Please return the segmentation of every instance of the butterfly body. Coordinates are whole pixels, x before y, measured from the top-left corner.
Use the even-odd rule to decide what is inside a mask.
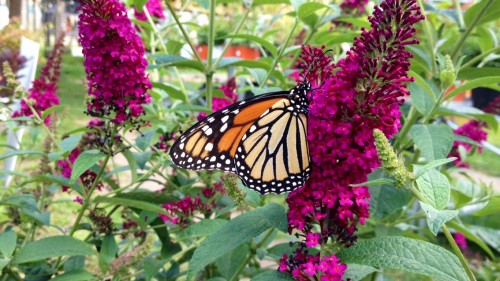
[[[193,170],[219,170],[236,173],[246,186],[262,194],[288,192],[301,187],[310,175],[310,162],[307,138],[307,117],[309,109],[309,101],[306,93],[311,90],[310,84],[306,82],[295,87],[288,92],[284,91],[260,95],[234,104],[210,115],[196,124],[179,138],[171,148],[170,153],[173,162],[180,167]]]

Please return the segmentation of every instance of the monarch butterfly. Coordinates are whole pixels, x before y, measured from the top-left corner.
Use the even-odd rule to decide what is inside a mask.
[[[180,167],[193,170],[219,170],[236,173],[246,186],[262,194],[290,192],[302,186],[310,175],[310,161],[307,137],[307,118],[309,111],[309,101],[307,97],[307,92],[312,90],[310,83],[306,81],[289,90],[264,94],[244,100],[229,106],[208,116],[193,126],[176,140],[170,151],[170,155],[173,162]]]

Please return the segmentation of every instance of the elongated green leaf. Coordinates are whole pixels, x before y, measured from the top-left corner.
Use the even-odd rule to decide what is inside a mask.
[[[416,182],[419,190],[422,194],[424,198],[428,201],[430,205],[439,210],[444,209],[447,205],[449,201],[450,197],[450,184],[448,178],[444,175],[438,171],[434,169],[430,169],[417,179]],[[414,171],[419,174],[420,166],[414,164]]]
[[[60,144],[61,149],[65,152],[72,151],[77,146],[80,141],[82,137],[82,135],[77,135],[75,136],[71,136],[63,139]]]
[[[471,25],[473,21],[477,19],[479,11],[486,5],[490,5],[486,9],[484,14],[480,17],[476,23],[476,25],[481,25],[491,21],[498,20],[498,11],[500,11],[500,1],[496,0],[490,1],[480,1],[476,4],[471,7],[467,8],[464,16],[464,20],[467,26]]]
[[[78,256],[95,255],[96,253],[92,246],[82,241],[72,237],[66,236],[54,236],[52,237],[44,238],[27,244],[15,253],[13,263],[19,264],[41,260],[49,258],[64,256]]]
[[[425,275],[431,277],[436,280],[449,280],[466,281],[468,278],[457,257],[447,250],[439,246],[419,240],[395,236],[387,236],[369,239],[359,242],[354,246],[339,252],[337,256],[341,258],[342,262],[350,264],[353,263],[371,266],[377,268],[384,268],[393,269]]]
[[[371,196],[370,212],[373,217],[380,219],[384,219],[398,212],[407,204],[411,197],[411,193],[408,189],[395,188],[393,184],[380,183],[380,184],[371,185],[369,189]],[[384,178],[384,173],[382,169],[377,169],[372,173],[368,176],[369,182],[373,179],[380,178]]]
[[[327,5],[321,3],[315,2],[309,2],[307,3],[303,3],[298,9],[297,15],[300,20],[303,20],[307,17],[313,14],[317,11],[321,9],[330,9],[331,7]]]
[[[128,149],[127,149],[122,152],[122,153],[129,165],[131,173],[132,180],[134,183],[137,178],[137,162],[134,154]]]
[[[102,272],[106,272],[108,269],[110,262],[115,258],[118,251],[118,247],[116,243],[115,239],[113,235],[106,235],[103,239],[99,255],[99,266]]]
[[[287,221],[285,211],[280,205],[272,203],[239,216],[230,221],[211,235],[196,249],[190,262],[188,269],[187,280],[192,280],[197,273],[206,266],[220,257],[228,253],[240,245],[246,243],[264,231],[273,227],[285,232],[287,228]]]
[[[89,151],[85,151],[81,154],[79,156],[75,161],[73,165],[73,168],[72,173],[70,179],[70,184],[74,184],[76,180],[77,179],[86,171],[96,164],[100,159],[104,157],[104,154],[98,150],[87,150]]]
[[[56,105],[49,108],[43,112],[41,118],[44,119],[48,117],[50,115],[55,111],[60,111],[64,109],[66,107],[63,105]]]
[[[3,258],[7,258],[11,257],[16,247],[17,243],[16,244],[17,239],[17,235],[14,231],[11,230],[0,233],[0,253],[1,251]]]
[[[45,154],[41,151],[37,150],[11,150],[1,155],[0,156],[0,160],[13,156],[18,155],[40,155]]]
[[[291,281],[295,280],[290,274],[282,272],[280,272],[276,270],[269,270],[260,273],[250,279],[250,281]]]
[[[144,5],[149,1],[147,0],[133,0],[133,3],[134,7],[139,11],[137,12],[142,12],[143,10]]]
[[[160,68],[158,67],[174,66],[185,67],[197,70],[201,72],[203,72],[205,67],[202,63],[194,60],[188,59],[184,57],[175,55],[160,54],[156,55],[152,55],[155,60],[157,64],[151,65],[147,68],[151,69]]]
[[[217,259],[215,262],[219,273],[229,281],[234,275],[238,273],[238,269],[243,265],[245,265],[245,260],[250,254],[250,246],[247,244],[242,244],[230,252]]]
[[[442,225],[449,221],[458,215],[458,210],[437,210],[432,206],[426,203],[420,202],[422,209],[426,215],[427,219],[427,223],[430,230],[433,234],[437,236],[437,234]]]
[[[488,245],[479,237],[473,227],[469,227],[469,225],[464,225],[456,223],[456,220],[451,220],[447,225],[452,228],[461,233],[469,240],[475,243],[479,246],[493,259],[495,258],[495,255]]]
[[[132,200],[148,202],[148,203],[162,205],[160,204],[164,204],[178,200],[178,198],[171,195],[168,195],[150,191],[151,190],[139,189],[131,192],[121,193],[116,195],[115,198],[131,199]]]
[[[415,175],[415,179],[419,177],[428,171],[436,167],[455,161],[458,158],[454,157],[449,157],[451,158],[441,159],[435,160],[423,166],[418,167],[418,171]]]
[[[261,45],[271,53],[274,57],[277,56],[278,52],[277,48],[270,42],[260,37],[254,36],[255,35],[243,34],[236,34],[232,35],[228,35],[221,38],[232,38],[243,39],[251,41]]]
[[[433,90],[432,89],[429,85],[427,81],[417,73],[412,71],[409,71],[409,76],[415,78],[415,82],[433,101],[436,101],[436,97]]]
[[[267,70],[271,69],[271,65],[265,62],[252,60],[243,60],[239,58],[231,57],[227,57],[229,58],[223,58],[218,66],[218,68],[223,68],[231,66],[238,66],[252,68],[261,68]]]
[[[494,214],[500,212],[500,197],[494,197],[490,199],[489,200],[486,206],[477,212],[472,215],[478,216],[482,216]]]
[[[387,184],[385,185],[390,185],[394,184],[394,180],[387,178],[377,178],[379,179],[371,180],[362,183],[356,184],[351,184],[349,185],[353,187],[364,186],[373,186]]]
[[[142,201],[141,201],[130,199],[114,197],[97,196],[94,200],[96,202],[108,203],[116,205],[122,205],[134,208],[150,211],[157,213],[167,214],[168,213],[164,209],[157,205]]]
[[[182,102],[187,102],[188,100],[188,98],[185,93],[177,89],[172,86],[165,84],[157,82],[153,82],[153,87],[156,88],[160,89],[166,92],[171,99],[176,99],[184,101]]]
[[[457,77],[458,80],[471,80],[481,78],[483,77],[500,76],[500,68],[496,67],[466,67],[468,68],[463,68],[459,70]]]
[[[453,135],[453,131],[448,126],[442,125],[414,125],[411,129],[409,133],[412,138],[417,146],[421,151],[423,156],[430,162],[439,159],[447,157],[451,149],[454,139]]]
[[[55,281],[83,281],[94,280],[94,275],[90,273],[85,270],[76,270],[78,271],[73,271],[62,273],[64,274],[59,275],[52,279],[50,280]]]
[[[469,81],[458,87],[453,90],[446,95],[445,100],[448,100],[453,98],[459,94],[464,92],[468,90],[483,86],[490,84],[500,83],[500,76],[493,76],[491,77],[484,77],[476,79]]]
[[[0,258],[0,270],[1,270],[10,263],[11,259],[10,258],[6,259],[4,258]]]
[[[483,121],[494,130],[496,131],[498,128],[498,122],[494,116],[490,114],[483,113],[482,114],[480,110],[476,109],[475,112],[474,112],[467,107],[460,107],[461,111],[461,112],[459,112],[451,108],[448,108],[440,107],[437,112],[438,115],[453,116],[464,117],[473,119],[477,119]],[[463,111],[467,110],[469,112],[463,112]]]
[[[229,221],[222,219],[209,219],[203,220],[195,224],[191,225],[177,235],[180,237],[183,238],[197,238],[207,236],[218,230]]]

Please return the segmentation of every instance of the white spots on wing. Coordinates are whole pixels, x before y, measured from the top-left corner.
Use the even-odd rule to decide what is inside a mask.
[[[210,136],[213,132],[212,128],[207,128],[209,129],[205,131],[206,135],[209,136]]]
[[[213,156],[210,158],[210,162],[215,162],[216,160],[216,156]]]
[[[179,147],[182,151],[184,148],[185,144],[183,141],[179,146]]]
[[[222,161],[223,160],[225,159],[225,155],[221,155],[220,157]]]
[[[249,130],[250,133],[251,131],[251,133],[255,131],[257,127],[254,125],[252,125]]]
[[[181,156],[183,159],[186,155],[185,152],[182,152]]]
[[[231,163],[230,159],[228,159],[224,162],[228,165]]]
[[[225,116],[220,120],[224,123],[226,123],[229,118],[229,116],[225,115],[227,116]]]
[[[205,150],[210,151],[213,149],[213,143],[207,143],[205,147]]]
[[[211,123],[216,120],[212,117],[211,117],[206,120],[209,120],[207,121]]]
[[[189,163],[191,163],[193,160],[192,156],[191,158],[190,156],[187,161]]]
[[[239,109],[237,109],[231,112],[234,114],[238,114],[239,113]]]
[[[206,125],[202,127],[202,131],[206,132],[210,127],[207,125]]]
[[[220,129],[220,132],[223,132],[227,129],[228,125],[226,122]]]

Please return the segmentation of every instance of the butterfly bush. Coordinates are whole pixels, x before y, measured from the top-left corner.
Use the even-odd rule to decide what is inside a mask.
[[[45,110],[53,106],[61,104],[57,92],[58,88],[57,85],[60,75],[60,68],[63,52],[64,54],[64,47],[63,42],[65,34],[62,34],[58,39],[53,49],[50,54],[46,64],[42,69],[39,77],[33,81],[33,85],[29,90],[29,94],[27,100],[21,100],[20,109],[13,113],[13,117],[25,116],[30,117],[34,115],[28,104],[29,103],[38,115],[41,116]],[[45,125],[49,125],[51,120],[49,115],[44,120]]]
[[[363,12],[367,9],[365,8],[368,3],[368,0],[346,0],[341,3],[340,8],[341,8],[343,12],[350,13],[353,11],[362,12]]]
[[[125,122],[135,122],[144,112],[143,105],[149,103],[151,98],[147,91],[152,86],[145,71],[148,63],[144,57],[144,47],[140,38],[136,33],[127,14],[125,6],[117,0],[81,0],[80,14],[78,23],[79,31],[79,41],[83,48],[85,70],[87,75],[89,90],[87,104],[87,113],[92,116],[107,119],[116,124],[121,124]]]
[[[165,19],[165,17],[160,0],[149,0],[145,6],[143,7],[148,11],[150,15],[159,19]],[[136,19],[142,21],[146,21],[147,17],[144,11],[140,12],[136,9],[134,7],[134,15]]]
[[[313,167],[313,172],[303,188],[296,190],[290,194],[287,200],[289,208],[288,216],[290,233],[294,232],[301,240],[298,247],[313,247],[327,242],[330,237],[333,242],[349,246],[357,239],[354,235],[357,223],[364,224],[369,215],[369,200],[370,196],[367,186],[353,187],[349,185],[367,181],[367,175],[380,165],[373,137],[373,129],[379,129],[389,138],[395,135],[400,127],[400,105],[403,101],[402,97],[408,94],[406,83],[412,81],[408,76],[411,53],[404,48],[408,45],[419,43],[413,37],[415,30],[412,26],[424,18],[415,0],[386,0],[374,9],[373,15],[369,18],[371,30],[362,29],[361,37],[355,39],[352,49],[348,52],[346,57],[330,67],[324,67],[331,64],[331,58],[324,54],[324,50],[305,46],[301,55],[304,65],[314,65],[316,69],[323,69],[323,73],[305,72],[309,81],[319,81],[321,86],[314,93],[310,110],[308,137]],[[297,280],[318,280],[317,275],[322,280],[340,280],[342,274],[333,274],[323,271],[321,262],[326,259],[337,261],[334,255],[310,255],[300,249],[302,255],[313,256],[297,258],[298,254],[280,261],[280,270],[290,272]],[[339,272],[343,273],[344,267],[339,267]],[[338,69],[333,74],[330,69]]]

